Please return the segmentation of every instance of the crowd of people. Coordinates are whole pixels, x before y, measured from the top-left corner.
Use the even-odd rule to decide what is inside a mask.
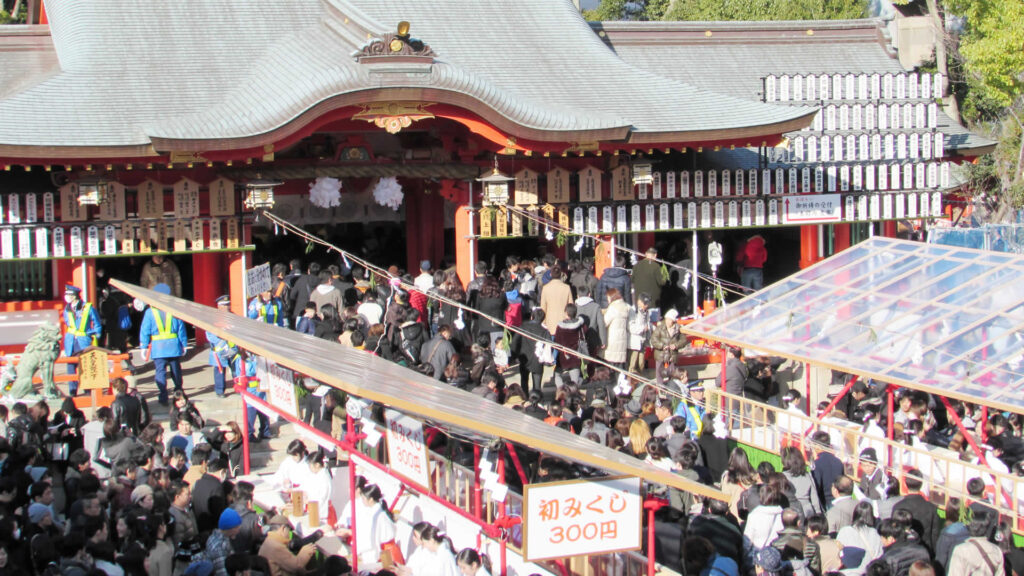
[[[719,415],[708,402],[705,381],[690,381],[674,360],[689,344],[663,291],[672,281],[652,248],[630,271],[622,254],[597,277],[590,260],[561,262],[549,255],[536,261],[508,257],[500,269],[478,262],[475,279],[464,288],[455,271],[423,261],[414,275],[394,267],[381,274],[345,262],[275,265],[273,287],[247,304],[248,317],[374,354],[692,480],[721,488],[728,501],[702,500],[688,493],[652,486],[648,489],[668,504],[657,513],[658,561],[686,574],[839,574],[843,575],[1024,574],[1024,555],[1015,547],[1011,524],[992,507],[989,478],[974,478],[971,497],[936,499],[927,485],[941,484],[925,461],[900,459],[901,478],[891,476],[879,458],[883,444],[866,441],[850,456],[829,432],[819,429],[800,447],[785,447],[779,468],[766,461],[753,466],[742,449],[728,449],[735,409]],[[972,458],[963,434],[930,396],[905,390],[892,416],[884,407],[885,387],[857,382],[829,416],[855,422],[870,437],[882,438],[889,418],[896,424],[897,442],[939,444]],[[221,485],[230,485],[236,430],[206,429],[187,415],[187,399],[171,425],[176,438],[193,438],[160,454],[170,467],[213,461],[209,454],[221,455],[225,465],[205,464],[204,474],[223,473]],[[726,364],[725,391],[803,415],[800,393],[789,389],[781,398],[772,358],[748,359],[733,349]],[[457,553],[435,527],[417,525],[410,561],[396,562],[398,574],[447,574],[453,565],[465,575],[487,568],[475,549]],[[952,401],[951,410],[968,425],[987,426],[987,459],[995,469],[1021,471],[1024,454],[1019,418],[995,414],[988,421],[970,404]],[[516,446],[516,459],[525,472],[507,476],[510,486],[602,475],[601,471]],[[330,502],[329,488],[320,491],[332,454],[307,452],[294,442],[275,482],[304,482],[314,502]],[[357,524],[379,527],[354,546],[361,559],[378,560],[393,523],[375,486],[360,485]],[[344,417],[343,394],[313,395],[316,382],[300,383],[304,420],[339,438]],[[251,376],[243,350],[212,338],[210,360],[222,395],[226,374]],[[465,464],[472,461],[471,443],[428,432],[430,446]],[[250,427],[257,441],[269,433],[256,410],[250,410]],[[151,428],[143,425],[137,432],[114,432],[144,438]],[[272,533],[288,519],[267,518]],[[212,556],[193,546],[191,560]],[[111,476],[120,479],[124,471],[113,464]],[[337,524],[344,535],[347,510]],[[18,560],[34,567],[29,553]],[[418,572],[420,562],[437,568]]]

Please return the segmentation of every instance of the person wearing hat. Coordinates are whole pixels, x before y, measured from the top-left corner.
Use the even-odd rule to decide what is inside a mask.
[[[431,261],[426,259],[421,261],[419,266],[420,274],[414,279],[413,283],[420,292],[427,293],[434,287],[434,282]]]
[[[687,397],[676,406],[675,415],[686,417],[687,427],[693,440],[697,440],[700,436],[703,428],[703,420],[706,413],[705,386],[703,381],[697,380],[687,384],[686,389]]]
[[[281,514],[277,514],[271,518],[268,524],[268,533],[259,550],[259,555],[266,560],[270,568],[270,576],[297,576],[306,573],[305,567],[316,551],[316,545],[312,543],[306,544],[296,554],[292,553],[289,547],[293,528],[287,517]]]
[[[83,302],[82,297],[82,290],[78,287],[68,284],[65,289],[64,298],[66,304],[62,315],[66,330],[63,342],[63,355],[69,357],[80,353],[90,346],[96,345],[102,333],[102,325],[98,314],[91,302]],[[76,396],[78,388],[78,379],[69,381],[69,395]],[[68,373],[72,374],[76,372],[77,364],[68,363]]]
[[[154,505],[154,490],[148,484],[142,484],[137,486],[132,490],[130,499],[133,506],[137,506],[147,512],[152,510]]]
[[[241,518],[237,511],[231,508],[226,508],[220,514],[217,527],[210,535],[205,545],[205,557],[214,567],[214,576],[227,576],[225,561],[234,551],[232,540],[241,530]]]
[[[670,309],[665,314],[663,319],[655,327],[652,333],[650,343],[654,351],[655,373],[655,379],[658,384],[664,383],[667,372],[665,371],[666,365],[671,366],[675,365],[679,351],[687,345],[689,339],[679,330],[678,319],[678,312],[674,309]]]
[[[145,288],[152,289],[161,284],[167,285],[171,294],[178,298],[182,298],[182,285],[180,273],[175,263],[162,254],[154,254],[149,262],[144,263],[139,284]]]
[[[877,451],[873,448],[866,448],[860,452],[860,466],[861,472],[859,481],[855,492],[858,499],[868,499],[878,502],[885,498],[889,480],[883,469],[878,466],[878,458]]]
[[[777,549],[770,546],[766,546],[756,553],[754,558],[755,574],[758,576],[779,576],[783,573],[784,565],[781,552]]]
[[[240,365],[241,357],[240,351],[234,343],[221,338],[209,331],[205,331],[205,336],[210,346],[209,359],[209,364],[214,367],[214,391],[217,396],[223,398],[226,393],[225,385],[226,379],[226,372],[230,367],[232,375],[236,377],[241,375]],[[230,296],[223,295],[216,299],[217,310],[230,314]]]
[[[146,310],[140,329],[140,345],[146,360],[153,358],[155,374],[155,381],[159,390],[158,402],[165,407],[168,403],[167,382],[166,370],[171,369],[171,375],[176,390],[183,390],[183,386],[180,361],[187,349],[187,337],[184,323],[169,313],[151,307]],[[159,294],[170,295],[171,291],[167,284],[159,284],[152,289]]]

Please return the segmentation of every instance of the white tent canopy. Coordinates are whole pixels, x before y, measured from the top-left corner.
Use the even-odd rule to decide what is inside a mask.
[[[1015,412],[1024,412],[1024,329],[1024,256],[874,237],[722,309],[683,329],[691,334],[896,384]]]

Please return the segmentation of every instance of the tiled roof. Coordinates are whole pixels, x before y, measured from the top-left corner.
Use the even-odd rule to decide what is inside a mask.
[[[762,100],[762,78],[771,74],[897,73],[904,72],[878,19],[858,20],[769,22],[596,22],[591,25],[601,38],[626,62],[690,85],[753,101]],[[972,133],[940,111],[938,130],[946,135],[947,149],[955,152],[986,151],[995,143]],[[756,156],[730,154],[744,166],[752,159],[756,166]]]
[[[4,62],[0,69],[0,98],[16,92],[37,81],[59,71],[59,66],[48,28],[44,26],[7,25],[3,27],[0,36],[0,58]]]
[[[217,142],[232,139],[253,143],[273,133],[292,131],[332,106],[372,100],[367,91],[419,100],[437,99],[476,104],[484,117],[510,133],[541,140],[565,140],[588,135],[605,139],[676,142],[727,137],[724,131],[743,137],[777,134],[805,122],[806,111],[717,95],[622,61],[597,38],[575,10],[571,0],[433,0],[427,3],[392,0],[186,0],[170,3],[141,0],[48,0],[47,9],[60,70],[0,99],[0,155],[16,153],[18,147],[45,147],[72,155],[75,147],[133,147],[148,151],[178,140]],[[353,53],[372,34],[390,32],[401,19],[412,23],[412,33],[432,47],[437,56],[429,70],[384,73],[356,63]],[[6,69],[12,57],[0,51],[0,69]]]

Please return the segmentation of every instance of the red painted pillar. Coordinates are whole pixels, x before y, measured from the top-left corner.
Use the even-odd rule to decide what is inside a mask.
[[[86,302],[91,302],[94,306],[98,305],[98,293],[96,287],[96,274],[95,259],[72,259],[71,282],[76,286],[82,289],[82,300]],[[63,290],[59,290],[61,297],[63,297]]]
[[[241,252],[233,252],[228,255],[229,281],[229,288],[228,292],[231,300],[231,310],[234,314],[245,316],[247,305],[247,301],[244,286],[244,278],[245,270],[248,266],[245,260],[245,253]]]
[[[801,226],[800,232],[801,242],[801,249],[800,268],[806,268],[818,261],[818,229],[817,225]]]
[[[192,255],[194,302],[205,305],[214,306],[217,298],[225,293],[224,284],[224,265],[222,253],[197,253]],[[206,344],[205,331],[197,330],[196,335],[197,346]]]
[[[895,238],[897,235],[897,222],[892,220],[883,222],[883,236],[890,238]]]
[[[838,253],[850,247],[851,243],[851,235],[850,224],[837,224],[833,226],[834,239],[833,243],[834,247],[834,253]]]

